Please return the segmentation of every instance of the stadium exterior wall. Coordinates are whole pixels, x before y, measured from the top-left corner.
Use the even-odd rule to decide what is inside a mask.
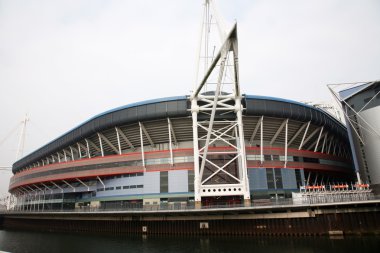
[[[192,132],[188,97],[180,96],[147,101],[117,108],[99,115],[89,120],[15,163],[9,189],[17,198],[16,208],[23,209],[39,208],[50,209],[62,208],[70,209],[86,205],[106,207],[144,205],[166,205],[174,203],[190,203],[194,196],[194,184]],[[250,190],[253,199],[286,197],[306,184],[316,184],[349,181],[353,179],[353,166],[351,161],[346,129],[341,123],[322,110],[296,102],[277,98],[244,95],[245,110],[243,119]],[[229,147],[217,142],[211,149],[228,151]],[[288,138],[286,138],[282,127],[286,121],[288,125]],[[223,201],[239,201],[239,198],[223,198]],[[216,202],[211,198],[205,198],[205,204]]]
[[[364,83],[362,90],[360,86],[353,91],[347,90],[345,92],[351,95],[346,98],[342,105],[352,123],[348,124],[350,129],[350,136],[353,143],[354,150],[353,151],[357,159],[360,173],[362,180],[370,184],[375,193],[380,193],[380,172],[379,168],[380,160],[380,138],[379,134],[380,124],[380,82]]]

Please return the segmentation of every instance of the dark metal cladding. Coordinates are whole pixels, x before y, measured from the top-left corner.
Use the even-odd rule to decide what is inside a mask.
[[[12,172],[14,173],[31,163],[38,161],[45,157],[49,154],[57,152],[70,145],[99,132],[113,127],[137,122],[169,117],[181,117],[191,115],[188,111],[188,98],[185,96],[181,96],[177,97],[174,97],[145,101],[138,103],[132,104],[114,109],[101,114],[94,117],[77,127],[54,140],[32,153],[14,163],[12,167]]]
[[[343,124],[327,113],[320,109],[300,103],[293,101],[283,99],[268,97],[246,95],[245,100],[246,110],[245,115],[256,116],[261,116],[263,115],[269,117],[288,118],[294,120],[305,122],[311,121],[312,124],[320,126],[323,126],[342,138],[347,138],[347,132],[346,128]]]
[[[25,157],[14,163],[12,169],[13,173],[30,164],[40,160],[52,153],[57,152],[70,145],[99,132],[117,126],[144,121],[164,118],[169,117],[179,117],[190,116],[190,102],[187,96],[173,97],[144,101],[117,108],[103,113],[92,118],[70,131],[66,133]],[[284,118],[306,122],[310,121],[315,125],[323,126],[343,138],[347,138],[346,127],[327,113],[317,108],[293,101],[271,97],[245,95],[244,103],[246,107],[245,115],[254,116],[260,116]]]

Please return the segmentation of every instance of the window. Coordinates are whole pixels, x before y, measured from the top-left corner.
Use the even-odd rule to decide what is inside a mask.
[[[168,172],[166,171],[161,171],[160,174],[160,192],[163,193],[167,193],[168,191]]]
[[[260,161],[261,160],[260,155],[247,155],[247,160],[255,160]]]
[[[143,185],[137,185],[137,188],[143,188]]]
[[[271,168],[267,168],[266,171],[267,179],[268,189],[272,189],[276,188],[274,186],[274,184],[273,169]]]
[[[275,188],[277,189],[281,189],[283,188],[283,184],[282,179],[281,169],[274,169],[275,179]]]
[[[319,159],[317,158],[304,157],[304,159],[303,157],[304,162],[313,163],[319,163]]]
[[[123,189],[129,189],[131,187],[129,186],[123,186]]]
[[[188,188],[189,192],[194,192],[194,170],[189,170],[188,173]]]
[[[294,160],[293,156],[287,156],[287,161],[294,161]],[[280,161],[285,161],[286,156],[279,156]]]
[[[271,155],[264,155],[264,160],[267,161],[271,161],[272,159],[271,160]]]
[[[301,173],[301,169],[295,169],[296,182],[298,187],[302,186],[303,185]]]
[[[121,186],[117,186],[116,189],[116,190],[120,190],[121,188]]]

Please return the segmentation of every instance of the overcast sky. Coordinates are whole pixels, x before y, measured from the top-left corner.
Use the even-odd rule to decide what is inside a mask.
[[[20,122],[27,112],[30,118],[26,134],[25,154],[29,153],[93,116],[107,110],[137,101],[155,98],[188,94],[193,86],[197,45],[202,7],[202,0],[164,0],[116,1],[108,0],[38,1],[0,0],[0,166],[10,166],[15,160],[19,132],[10,133]],[[222,15],[231,25],[235,19],[238,23],[240,76],[242,93],[280,97],[300,101],[328,102],[331,98],[325,84],[334,83],[380,80],[380,0],[218,0],[218,4]],[[6,193],[11,172],[0,171],[0,196]]]

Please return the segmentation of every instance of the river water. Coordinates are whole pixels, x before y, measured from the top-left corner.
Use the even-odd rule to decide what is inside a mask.
[[[16,253],[22,253],[26,252],[37,253],[74,252],[87,253],[108,252],[112,253],[125,252],[132,253],[136,252],[141,253],[180,253],[195,252],[204,253],[209,252],[222,253],[237,252],[272,253],[276,252],[287,253],[294,253],[359,252],[363,253],[372,252],[380,253],[380,236],[362,236],[346,237],[338,239],[331,239],[327,237],[248,237],[187,237],[165,236],[122,236],[100,235],[78,234],[16,231],[0,230],[0,251]]]

